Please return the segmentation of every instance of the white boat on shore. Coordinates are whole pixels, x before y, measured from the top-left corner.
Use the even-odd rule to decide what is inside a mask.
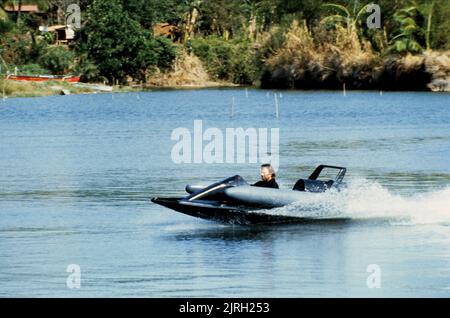
[[[74,84],[74,86],[82,88],[88,88],[93,90],[107,92],[112,92],[114,87],[100,84],[78,83],[76,83],[78,84]]]

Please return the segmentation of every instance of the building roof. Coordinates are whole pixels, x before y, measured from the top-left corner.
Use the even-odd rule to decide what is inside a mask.
[[[54,25],[52,26],[40,26],[39,29],[42,32],[55,32],[62,31],[66,32],[64,34],[65,40],[73,40],[75,37],[75,31],[71,25]]]
[[[48,32],[53,32],[57,30],[60,30],[65,29],[70,27],[66,25],[52,25],[54,26],[49,26],[47,29]]]
[[[40,12],[39,7],[36,5],[30,5],[24,4],[22,5],[21,6],[21,12],[36,12],[36,13]],[[19,5],[17,4],[15,5],[9,5],[5,7],[5,11],[8,12],[17,12],[19,9]]]

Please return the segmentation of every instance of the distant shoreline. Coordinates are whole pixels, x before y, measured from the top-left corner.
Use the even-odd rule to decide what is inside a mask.
[[[265,91],[266,90],[297,91],[320,91],[324,92],[329,91],[343,91],[343,89],[325,87],[309,88],[301,89],[251,86],[245,85],[240,85],[229,83],[216,83],[210,82],[203,85],[196,84],[176,85],[169,85],[165,86],[159,85],[127,86],[109,86],[112,91],[102,91],[87,87],[79,87],[73,84],[61,82],[55,82],[37,83],[10,81],[0,80],[0,99],[3,99],[3,81],[6,81],[6,98],[22,98],[45,97],[63,95],[99,94],[118,93],[131,93],[146,92],[154,90],[190,90],[213,89],[232,89],[234,88],[243,89],[247,88]],[[430,89],[417,90],[399,89],[398,88],[388,89],[371,88],[357,89],[347,88],[347,92],[371,91],[376,92],[380,91],[387,92],[447,92],[445,91],[434,91]],[[103,85],[97,83],[79,83],[88,86]]]
[[[5,98],[21,98],[42,97],[62,95],[92,94],[111,93],[143,92],[153,90],[166,89],[170,90],[193,89],[224,88],[230,88],[249,87],[230,83],[220,82],[208,82],[202,85],[197,84],[175,85],[145,85],[139,86],[135,85],[125,86],[120,85],[114,86],[108,86],[98,83],[79,83],[80,85],[70,83],[53,81],[45,82],[31,82],[7,80],[0,80],[0,99],[3,98],[3,86],[5,86]],[[110,87],[110,91],[96,89],[96,86]]]

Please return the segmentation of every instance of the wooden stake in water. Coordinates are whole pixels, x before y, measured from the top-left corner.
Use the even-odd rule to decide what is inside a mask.
[[[235,99],[233,96],[231,99],[231,104],[230,117],[233,118],[234,116]]]
[[[247,98],[249,97],[248,90],[246,87],[245,91],[246,95],[246,99]]]
[[[383,95],[383,93],[380,89],[379,95],[380,94],[381,97]]]
[[[275,107],[276,117],[278,120],[279,116],[279,107],[278,96],[275,92],[274,96],[275,100]]]
[[[346,85],[344,82],[343,87],[343,96],[346,97]]]
[[[5,79],[3,79],[2,84],[3,84],[2,87],[3,85],[2,90],[2,99],[5,100]],[[3,76],[1,75],[2,73],[2,67],[0,64],[0,76]]]

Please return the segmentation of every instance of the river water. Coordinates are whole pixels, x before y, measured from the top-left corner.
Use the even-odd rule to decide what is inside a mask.
[[[169,90],[134,93],[58,96],[45,98],[0,100],[0,297],[389,297],[450,297],[450,95],[445,93],[399,92],[346,92],[281,92],[247,89],[208,89],[204,90]],[[201,120],[204,129],[212,128],[225,133],[226,128],[279,128],[279,166],[277,180],[281,187],[289,190],[298,178],[307,177],[317,164],[341,165],[348,168],[346,189],[338,193],[319,194],[314,202],[295,204],[270,212],[301,216],[310,213],[322,217],[347,217],[350,221],[283,226],[235,226],[218,224],[180,214],[151,203],[148,199],[154,196],[183,196],[185,184],[208,184],[238,173],[251,183],[259,179],[259,163],[175,163],[171,153],[176,142],[170,138],[174,130],[183,127],[194,133],[194,120]],[[67,272],[69,264],[75,264],[79,271]],[[276,119],[276,101],[279,115]]]

